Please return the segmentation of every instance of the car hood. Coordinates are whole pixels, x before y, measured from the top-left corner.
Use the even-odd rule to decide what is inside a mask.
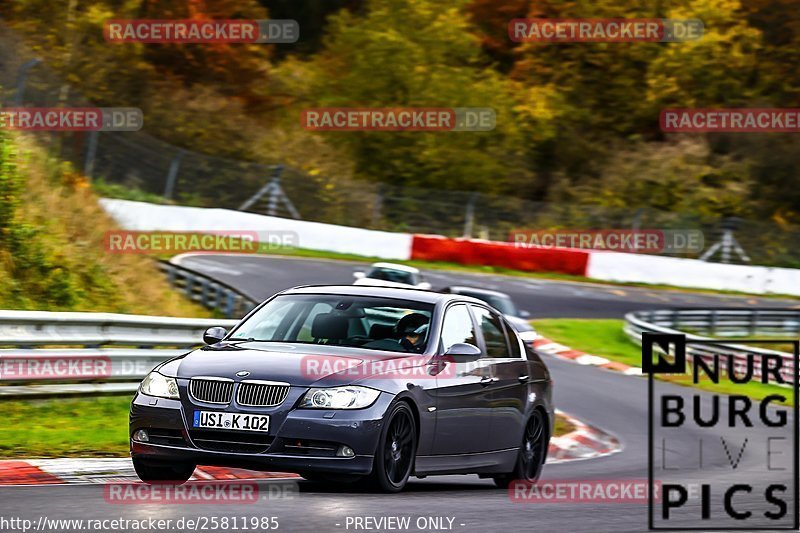
[[[237,381],[241,379],[285,382],[295,386],[333,386],[363,382],[381,376],[387,376],[398,370],[427,364],[427,358],[387,352],[365,351],[311,345],[300,348],[293,345],[273,345],[266,343],[247,343],[248,348],[234,347],[223,348],[209,347],[196,350],[166,363],[158,369],[163,374],[173,377],[188,379],[200,376],[229,378]],[[245,371],[250,374],[243,377],[235,374]]]

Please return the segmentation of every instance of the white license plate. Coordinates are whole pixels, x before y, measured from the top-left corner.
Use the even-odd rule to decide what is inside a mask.
[[[204,411],[194,411],[193,427],[198,428],[220,429],[225,430],[244,431],[267,432],[269,428],[269,416],[248,414]]]

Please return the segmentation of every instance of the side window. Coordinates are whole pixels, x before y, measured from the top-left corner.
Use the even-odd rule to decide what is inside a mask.
[[[510,358],[506,337],[501,320],[487,309],[482,307],[472,306],[472,308],[482,332],[486,346],[487,356],[495,358]]]
[[[448,308],[444,321],[441,337],[443,348],[445,352],[453,345],[457,343],[466,343],[478,346],[475,332],[472,320],[466,305],[456,305]]]
[[[507,335],[509,343],[510,351],[510,358],[522,358],[522,356],[519,339],[515,329],[506,321],[503,321]]]

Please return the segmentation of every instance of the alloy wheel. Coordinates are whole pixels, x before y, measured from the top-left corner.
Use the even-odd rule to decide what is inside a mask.
[[[386,478],[394,485],[400,485],[404,483],[410,473],[414,452],[414,423],[406,410],[398,410],[392,419],[386,437],[383,456]]]

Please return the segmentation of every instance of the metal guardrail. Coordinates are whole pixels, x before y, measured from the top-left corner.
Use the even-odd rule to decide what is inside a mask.
[[[224,317],[229,318],[241,317],[257,306],[259,302],[249,296],[244,294],[231,286],[208,277],[201,273],[163,260],[160,264],[161,271],[165,272],[171,285],[179,289],[190,299],[199,303],[209,309],[219,311]]]
[[[220,313],[229,319],[196,319],[97,313],[18,311],[0,311],[0,397],[117,393],[135,390],[137,382],[159,363],[202,345],[202,333],[211,326],[233,327],[238,321],[229,318],[244,316],[259,304],[256,300],[230,286],[187,268],[164,261],[159,264],[172,285],[185,293],[188,298]]]
[[[99,313],[49,312],[27,311],[0,311],[0,397],[37,394],[55,394],[62,383],[63,392],[111,392],[130,389],[113,383],[140,380],[157,364],[202,345],[202,334],[208,328],[214,326],[232,327],[239,321],[219,319],[195,319]]]
[[[632,340],[641,346],[643,333],[685,334],[689,340],[711,340],[706,335],[717,338],[724,337],[776,337],[792,340],[796,339],[800,333],[800,309],[725,309],[709,310],[687,309],[630,312],[625,317],[624,333]],[[761,358],[766,356],[782,358],[782,375],[789,383],[793,382],[794,364],[794,356],[789,353],[746,345],[737,344],[733,341],[719,345],[701,345],[691,344],[687,346],[687,358],[699,357],[708,362],[712,362],[715,356],[720,356],[720,366],[726,369],[727,355],[729,354],[737,372],[743,369],[747,357]],[[754,375],[760,376],[760,365],[754,365]]]
[[[87,348],[96,348],[112,345],[121,345],[139,348],[187,348],[198,345],[201,341],[203,332],[209,327],[216,326],[230,327],[236,324],[237,320],[180,318],[103,313],[17,311],[0,310],[0,348],[10,346],[18,349],[36,346],[75,346]]]

